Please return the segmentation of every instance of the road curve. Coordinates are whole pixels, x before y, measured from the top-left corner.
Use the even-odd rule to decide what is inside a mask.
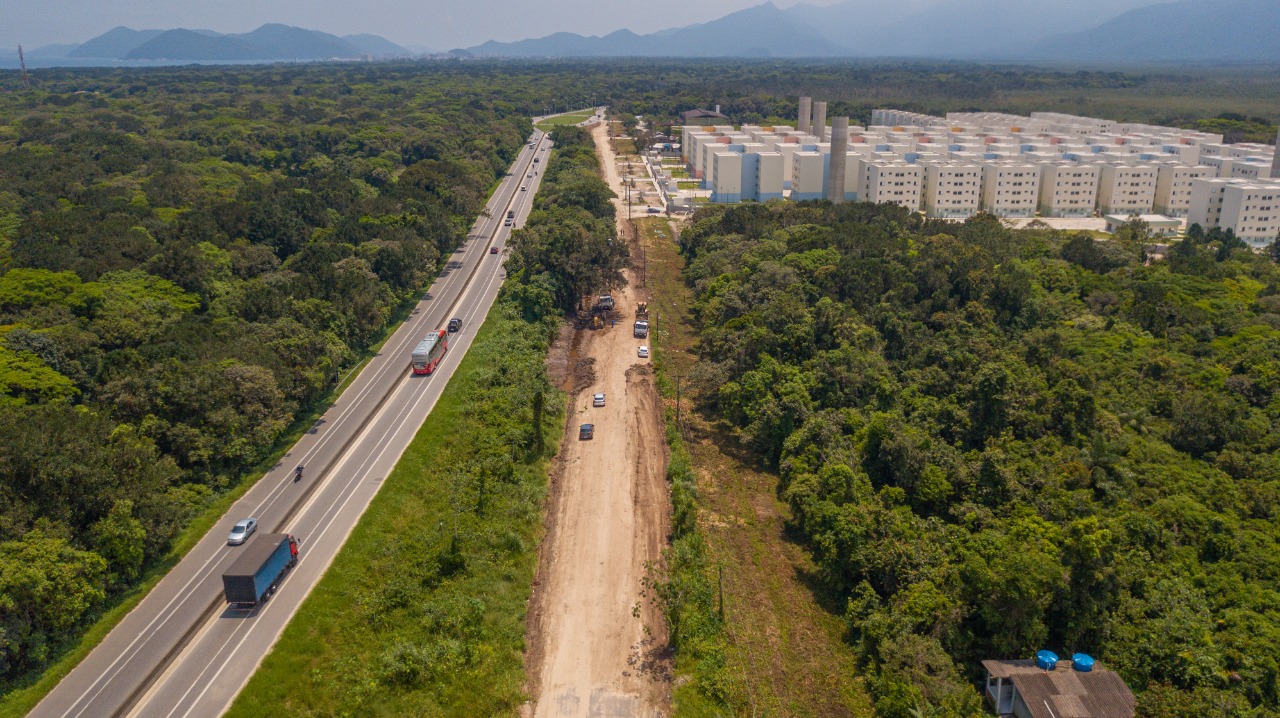
[[[513,228],[503,226],[508,209],[516,211],[516,227],[526,219],[539,180],[549,140],[536,130],[534,147],[524,147],[465,241],[410,315],[335,402],[275,467],[256,483],[123,620],[28,714],[35,717],[102,718],[109,716],[216,716],[225,710],[339,550],[354,525],[434,405],[496,297],[502,278],[502,250]],[[226,544],[226,534],[236,519],[257,516],[260,533],[286,531],[303,539],[299,565],[284,578],[276,595],[253,614],[224,611],[221,574],[239,552]],[[452,335],[448,352],[434,374],[415,377],[408,369],[408,355],[421,337],[456,316],[463,319],[463,331]],[[294,483],[292,467],[305,464],[305,479]]]

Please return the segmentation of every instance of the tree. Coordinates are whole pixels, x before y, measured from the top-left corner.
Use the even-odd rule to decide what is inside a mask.
[[[54,645],[63,640],[100,605],[105,596],[106,560],[93,553],[74,549],[63,539],[48,535],[38,529],[29,532],[19,540],[0,542],[0,670],[7,672],[40,663],[48,657]]]

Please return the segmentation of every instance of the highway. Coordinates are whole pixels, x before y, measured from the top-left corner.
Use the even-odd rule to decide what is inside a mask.
[[[525,222],[542,173],[549,138],[535,130],[533,147],[525,146],[462,245],[410,315],[308,433],[222,517],[202,539],[108,635],[29,715],[38,717],[99,718],[122,716],[185,718],[221,715],[239,692],[330,563],[435,404],[497,296],[504,275],[502,251],[513,227],[503,226],[508,209],[516,211],[516,228]],[[302,540],[298,566],[285,575],[272,599],[252,612],[226,609],[220,574],[238,555],[239,548],[226,545],[227,533],[238,518],[258,517],[258,533],[281,532],[294,534]],[[461,332],[450,335],[449,349],[433,375],[413,375],[408,366],[410,353],[420,338],[433,329],[443,328],[452,316],[463,319]],[[292,469],[305,464],[304,479],[295,483]]]

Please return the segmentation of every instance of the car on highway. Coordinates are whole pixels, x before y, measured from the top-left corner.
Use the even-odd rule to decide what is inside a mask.
[[[638,349],[638,358],[649,358],[649,347],[644,345],[640,345]]]
[[[521,189],[521,191],[527,191],[527,186],[522,186]]]
[[[447,328],[448,332],[458,332],[462,325],[462,320],[456,317],[449,320]]]
[[[227,541],[228,545],[238,545],[243,544],[256,529],[259,521],[255,518],[247,518],[239,521],[235,524],[230,533]]]
[[[581,424],[579,432],[579,440],[590,440],[593,438],[594,430],[594,424]]]
[[[499,249],[495,246],[491,246],[489,254],[495,254],[495,255],[499,253]]]
[[[509,227],[513,225],[513,221],[510,217],[504,221],[504,226],[505,226]]]
[[[593,407],[605,407],[605,393],[595,393],[593,396]]]

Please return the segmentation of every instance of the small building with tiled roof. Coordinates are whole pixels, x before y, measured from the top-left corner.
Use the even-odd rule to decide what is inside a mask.
[[[721,120],[727,119],[726,115],[720,113],[717,106],[717,110],[710,110],[696,109],[683,112],[681,116],[684,125],[712,125]]]
[[[1077,656],[1075,661],[1054,658],[1047,662],[1030,659],[982,661],[988,675],[984,694],[998,715],[1020,718],[1134,718],[1136,698],[1119,675],[1096,664],[1086,656]]]

